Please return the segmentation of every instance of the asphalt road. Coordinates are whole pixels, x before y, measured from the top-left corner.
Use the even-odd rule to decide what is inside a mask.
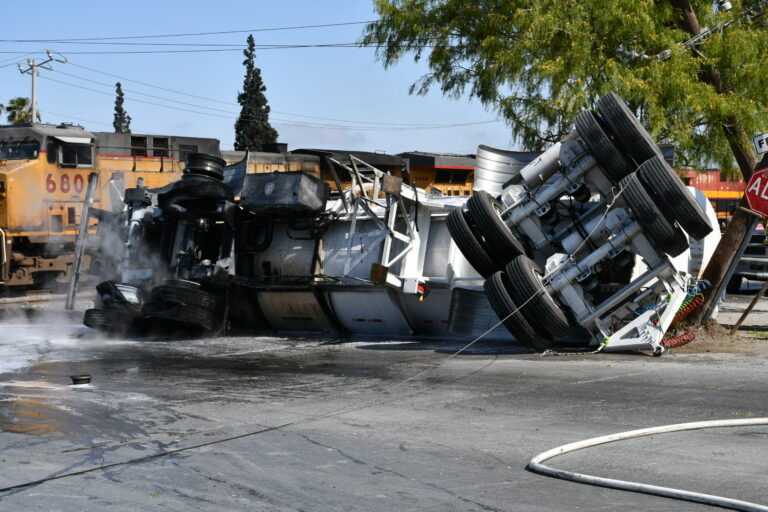
[[[579,510],[668,511],[707,510],[705,506],[549,479],[523,470],[528,460],[540,452],[568,442],[632,429],[690,421],[768,416],[766,350],[756,354],[672,353],[656,358],[633,354],[536,356],[508,345],[479,344],[452,358],[461,343],[362,342],[322,345],[316,340],[241,337],[150,341],[106,340],[78,325],[42,322],[37,325],[5,323],[0,341],[0,489],[42,481],[0,492],[0,510],[95,510],[442,511],[494,510],[527,511]],[[596,448],[553,459],[551,465],[581,472],[681,488],[768,504],[768,426],[723,429],[654,436]],[[70,374],[92,374],[92,385],[70,386]]]

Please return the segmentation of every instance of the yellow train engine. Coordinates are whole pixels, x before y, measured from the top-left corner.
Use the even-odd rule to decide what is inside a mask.
[[[69,279],[73,261],[74,247],[90,174],[97,173],[99,178],[94,208],[113,211],[122,209],[124,189],[135,187],[140,178],[147,187],[160,187],[180,178],[187,154],[197,152],[219,155],[218,139],[102,132],[92,132],[76,125],[24,124],[0,126],[0,293],[15,289],[52,287]]]

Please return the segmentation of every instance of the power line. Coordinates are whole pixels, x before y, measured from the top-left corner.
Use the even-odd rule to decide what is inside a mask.
[[[303,118],[366,125],[401,127],[426,128],[434,128],[453,127],[456,123],[407,123],[373,122],[331,118],[271,110],[272,113]],[[240,106],[236,103],[192,94],[185,92],[156,85],[105,72],[71,62],[68,63],[72,65],[89,71],[140,84],[145,86],[162,90],[172,93],[204,100],[235,107]],[[134,94],[139,94],[145,96],[186,105],[191,106],[197,106],[197,105],[177,100],[161,97],[139,92],[134,90],[129,90]],[[62,74],[83,80],[112,88],[112,85],[56,70],[56,72]],[[221,109],[209,108],[213,110],[226,113],[232,113],[229,111]],[[484,124],[496,121],[483,121],[481,122],[474,122],[469,124]]]
[[[238,51],[242,51],[243,47],[232,47],[234,48],[220,49],[206,49],[184,50],[158,50],[136,51],[90,51],[86,52],[82,51],[68,51],[67,54],[91,55],[100,54],[157,54],[180,53],[198,53],[217,52]],[[22,50],[15,50],[13,51],[0,51],[1,54],[18,53]],[[31,51],[28,53],[42,53],[45,51],[43,50],[37,52]]]
[[[177,50],[128,50],[82,51],[67,51],[66,53],[72,55],[111,55],[134,54],[167,54],[190,53],[200,53],[242,51],[244,46],[227,48],[212,48]],[[346,48],[350,49],[373,48],[382,48],[387,46],[383,43],[376,43],[368,44],[353,42],[348,43],[295,44],[276,45],[262,46],[256,45],[256,49],[261,51],[274,50],[320,48]],[[436,48],[437,45],[410,45],[409,48]],[[0,51],[0,54],[18,53],[24,50],[14,50],[12,51]],[[43,51],[35,52],[31,51],[28,53],[39,53]]]
[[[383,131],[424,130],[459,127],[486,124],[497,123],[497,120],[477,122],[448,124],[439,126],[395,127],[350,126],[345,125],[302,123],[292,120],[286,120],[275,118],[269,122],[276,125],[293,127],[358,131]],[[162,104],[154,102],[132,98],[131,101],[142,103],[169,109],[232,120],[238,114],[233,112],[229,115],[225,115]],[[94,92],[102,95],[113,96],[112,93],[78,85],[44,76],[39,76],[43,79],[72,87]]]
[[[132,101],[181,111],[185,111],[205,115],[230,119],[230,116],[221,115],[212,113],[172,106],[133,98]],[[113,93],[103,91],[59,80],[46,76],[39,77],[49,81],[50,81],[76,88],[85,90],[108,96],[113,96]]]
[[[367,21],[341,22],[339,23],[293,26],[281,27],[261,28],[238,30],[186,33],[151,35],[117,36],[104,37],[82,38],[44,39],[28,39],[6,40],[0,40],[4,42],[57,42],[80,41],[100,41],[128,39],[162,38],[213,35],[230,34],[273,31],[296,30],[365,24],[373,23],[376,20],[369,20]]]
[[[60,113],[47,110],[40,110],[41,113],[50,114],[64,119],[80,121],[89,123],[96,124],[113,127],[113,123],[111,123],[78,117],[67,114]],[[135,133],[151,133],[151,131],[147,131],[139,129],[135,129]]]
[[[194,107],[198,107],[200,105],[170,98],[163,97],[137,91],[130,89],[122,89],[126,92],[130,92],[130,93],[157,99]],[[115,85],[90,79],[76,75],[56,70],[52,70],[53,72],[81,80],[91,83],[108,87],[111,89],[115,87]],[[233,114],[233,112],[228,110],[206,107],[208,110],[212,110],[229,114]]]
[[[199,43],[195,42],[181,43],[153,42],[119,42],[85,41],[46,41],[47,43],[64,44],[95,45],[118,46],[159,46],[214,47],[231,47],[237,45],[246,46],[242,43]],[[266,47],[279,46],[275,44],[268,44],[262,43],[255,46],[262,46]],[[15,43],[19,41],[5,40],[0,39],[0,43]]]
[[[232,105],[233,103],[222,100],[197,95],[160,86],[141,81],[99,70],[78,64],[70,61],[69,64],[89,71],[120,79],[129,82],[135,83],[149,87],[186,96],[228,105]]]
[[[147,46],[151,47],[158,46],[202,47],[231,47],[239,45],[244,48],[246,44],[240,43],[200,43],[196,42],[182,43],[153,42],[149,43],[135,42],[111,42],[89,41],[52,41],[49,43],[62,44],[97,45],[106,46]],[[255,49],[267,49],[298,46],[302,46],[305,44],[273,43],[274,44],[262,43],[255,43]],[[325,43],[325,44],[337,46],[345,46],[358,45],[358,43]],[[8,40],[0,40],[0,43],[14,42]]]
[[[245,44],[237,42],[219,43],[190,42],[184,43],[152,42],[121,42],[83,41],[49,41],[49,43],[109,46],[124,46],[161,47],[165,46],[186,47],[225,47],[230,48],[234,46],[239,46],[244,48]],[[333,43],[255,43],[255,49],[273,49],[329,46],[330,47],[365,47],[376,46],[385,44],[385,41],[376,41],[368,43],[351,42]],[[16,42],[11,40],[4,40],[0,39],[0,43]]]
[[[16,64],[16,60],[22,59],[31,55],[33,55],[33,53],[28,53],[24,54],[20,54],[13,57],[9,59],[5,59],[1,61],[0,60],[0,64],[5,64],[2,66],[0,66],[0,68]],[[11,64],[6,64],[6,63],[10,63]]]

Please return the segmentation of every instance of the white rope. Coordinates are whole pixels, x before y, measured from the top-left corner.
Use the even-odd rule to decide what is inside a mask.
[[[594,476],[554,468],[541,464],[547,460],[571,452],[608,443],[664,433],[712,428],[764,425],[768,425],[768,418],[755,418],[753,419],[719,420],[684,423],[633,430],[589,439],[560,446],[537,455],[527,464],[526,469],[532,472],[555,478],[586,484],[677,499],[748,512],[768,512],[768,506],[729,498],[666,487]]]

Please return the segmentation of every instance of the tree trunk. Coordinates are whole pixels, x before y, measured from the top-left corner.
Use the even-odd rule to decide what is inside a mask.
[[[752,220],[749,214],[737,208],[701,278],[706,279],[713,285],[703,292],[704,302],[687,320],[693,324],[701,324],[705,313],[713,302],[718,299],[717,294],[743,238],[752,235],[747,232]],[[749,147],[748,138],[737,118],[729,115],[721,125],[745,181],[749,179],[756,165],[756,160]],[[670,0],[672,4],[680,10],[682,18],[681,23],[682,28],[694,36],[701,32],[696,14],[688,0]],[[706,66],[701,77],[703,81],[712,85],[720,95],[726,92],[722,78],[718,70],[711,66]],[[744,199],[738,204],[745,206]]]

